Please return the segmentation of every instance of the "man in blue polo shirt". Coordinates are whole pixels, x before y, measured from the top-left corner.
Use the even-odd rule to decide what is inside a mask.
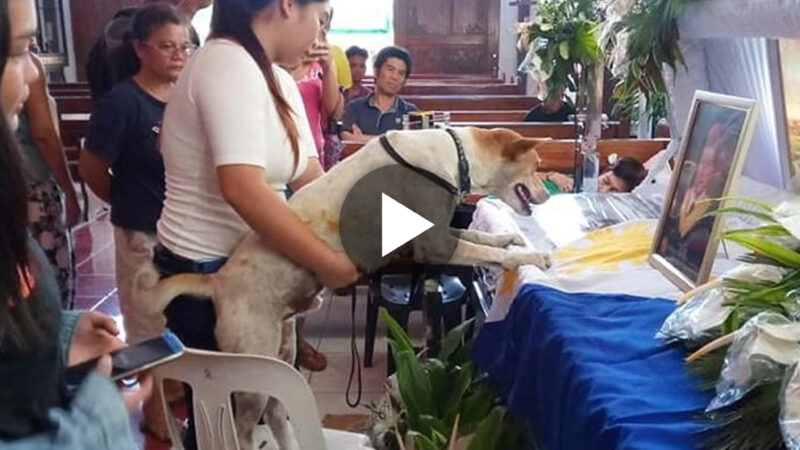
[[[372,138],[391,130],[403,129],[403,115],[418,110],[415,105],[405,101],[398,95],[411,73],[412,65],[411,57],[408,51],[400,47],[390,46],[382,50],[377,54],[374,65],[375,71],[375,91],[369,96],[351,101],[346,107],[345,116],[341,135],[342,139],[351,141],[366,142]]]

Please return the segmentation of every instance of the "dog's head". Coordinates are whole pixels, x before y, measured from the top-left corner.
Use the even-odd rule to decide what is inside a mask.
[[[501,128],[488,130],[475,128],[465,128],[460,134],[465,142],[465,147],[469,147],[468,153],[470,160],[471,179],[473,186],[473,193],[497,196],[515,210],[518,214],[531,215],[531,204],[542,204],[549,196],[542,182],[536,174],[540,159],[535,149],[540,144],[549,140],[541,138],[525,138],[513,131]]]

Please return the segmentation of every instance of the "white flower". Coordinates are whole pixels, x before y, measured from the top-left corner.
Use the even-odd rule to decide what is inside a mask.
[[[625,31],[616,35],[616,42],[610,56],[610,70],[615,77],[621,76],[624,72],[625,65],[627,64],[627,52],[629,36],[629,32]]]

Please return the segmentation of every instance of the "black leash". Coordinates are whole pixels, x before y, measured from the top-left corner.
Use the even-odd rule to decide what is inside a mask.
[[[458,155],[459,187],[457,189],[453,184],[432,172],[426,169],[414,166],[404,159],[394,148],[389,141],[386,135],[380,136],[380,143],[389,156],[399,164],[423,176],[441,187],[453,195],[462,198],[471,191],[471,182],[469,174],[469,164],[461,140],[453,129],[448,128],[446,131],[454,141]],[[355,284],[352,288],[351,311],[351,364],[346,393],[346,402],[349,407],[354,408],[360,406],[363,390],[361,360],[356,343],[355,317],[357,296],[357,287]],[[355,399],[351,400],[354,378],[357,378],[357,390]]]
[[[355,408],[359,406],[361,402],[363,388],[362,383],[362,375],[361,360],[356,342],[355,315],[356,311],[357,291],[357,285],[352,285],[351,313],[351,366],[347,384],[346,397],[346,403],[351,408]],[[351,393],[355,374],[357,374],[357,391],[355,400],[351,401]]]

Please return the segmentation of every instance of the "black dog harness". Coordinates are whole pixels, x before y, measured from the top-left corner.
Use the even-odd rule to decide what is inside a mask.
[[[426,169],[415,166],[406,161],[394,148],[389,141],[386,135],[380,136],[380,143],[389,156],[399,164],[423,176],[441,187],[453,195],[462,198],[470,192],[471,188],[471,183],[469,173],[469,164],[464,151],[463,145],[460,139],[453,129],[447,127],[446,131],[451,137],[455,144],[458,157],[459,187],[457,189],[453,184],[432,172]]]

